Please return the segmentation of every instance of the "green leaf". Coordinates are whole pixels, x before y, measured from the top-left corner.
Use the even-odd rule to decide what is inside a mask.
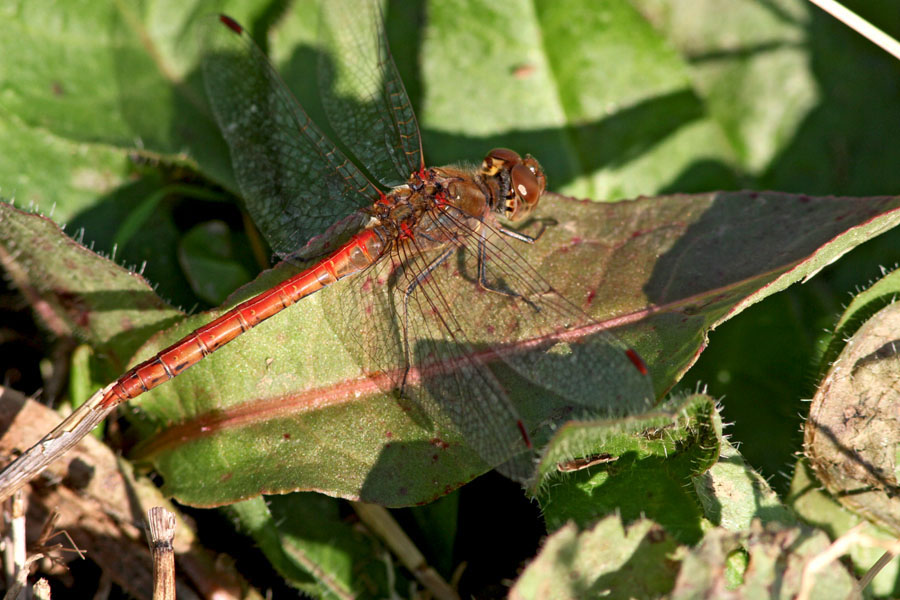
[[[694,489],[703,508],[705,516],[715,525],[730,531],[749,530],[754,519],[758,519],[764,524],[774,521],[786,525],[796,524],[796,518],[782,503],[770,487],[767,481],[749,466],[734,446],[723,440],[718,462],[707,471],[693,478]]]
[[[316,489],[352,498],[403,506],[445,495],[486,468],[448,422],[433,430],[362,376],[354,358],[323,325],[320,305],[336,301],[342,283],[319,294],[255,329],[191,370],[139,401],[142,429],[150,437],[143,448],[144,459],[153,459],[169,490],[189,503],[214,505],[264,492]],[[601,322],[624,315],[631,324],[615,330],[647,359],[658,393],[672,385],[695,358],[706,330],[747,304],[816,270],[852,245],[889,227],[899,217],[892,199],[850,200],[816,199],[775,194],[676,196],[607,206],[574,203],[560,199],[543,204],[547,215],[557,216],[539,244],[523,249],[524,257],[553,277],[555,287]],[[507,380],[520,413],[536,427],[554,410],[513,380]],[[192,317],[142,351],[145,357],[209,320],[208,314]],[[53,266],[67,260],[58,250],[45,262],[39,252],[45,247],[30,245],[31,258],[59,279],[78,274]],[[268,273],[231,301],[245,298],[295,272],[289,266]],[[11,243],[31,233],[5,235]],[[51,242],[71,246],[76,255],[83,253],[72,242]],[[598,257],[597,248],[614,249]]]
[[[788,526],[772,523],[764,527],[757,521],[747,530],[733,531],[715,527],[706,532],[701,542],[693,548],[681,547],[658,525],[647,519],[639,519],[625,528],[618,516],[612,515],[581,531],[571,523],[555,532],[548,538],[536,559],[526,568],[511,592],[510,598],[602,598],[612,594],[618,597],[657,597],[686,598],[709,597],[747,598],[770,597],[772,588],[778,590],[778,597],[795,597],[805,583],[815,598],[836,598],[857,597],[855,581],[839,562],[807,573],[807,567],[829,547],[829,540],[823,532],[804,526]]]
[[[57,225],[48,219],[23,212],[0,201],[0,263],[20,291],[32,304],[38,317],[49,330],[60,336],[79,335],[100,351],[118,372],[123,370],[138,346],[153,333],[181,318],[182,314],[164,303],[143,278],[92,252],[63,234]]]
[[[84,210],[88,210],[97,203],[99,198],[115,194],[117,189],[128,184],[128,178],[131,168],[125,155],[115,149],[99,145],[86,144],[61,137],[42,129],[31,128],[7,110],[5,104],[0,110],[0,144],[4,149],[0,162],[0,192],[4,197],[16,200],[20,206],[32,206],[47,213],[58,222],[67,223]],[[5,37],[4,41],[0,41],[0,47],[11,39]]]
[[[173,185],[161,188],[147,195],[128,215],[118,228],[114,240],[115,246],[125,246],[133,237],[137,236],[156,211],[160,209],[160,205],[166,195],[179,194],[200,199],[215,200],[223,200],[223,195],[196,186],[178,185]]]
[[[409,589],[410,580],[393,562],[385,548],[366,531],[341,516],[339,503],[318,494],[293,494],[288,496],[257,498],[228,506],[224,511],[239,521],[241,529],[251,536],[256,544],[288,584],[317,598],[380,597],[391,597],[396,591]]]
[[[205,505],[292,489],[316,489],[350,498],[392,505],[406,505],[433,499],[458,487],[487,468],[465,444],[452,424],[427,425],[361,376],[355,360],[322,324],[327,322],[319,307],[338,300],[345,282],[324,291],[252,331],[141,401],[141,429],[150,437],[139,454],[163,474],[168,490],[186,502]],[[543,208],[558,221],[534,247],[523,248],[523,256],[552,277],[556,288],[602,323],[617,315],[629,315],[630,324],[614,331],[647,359],[657,392],[670,387],[695,358],[708,328],[748,304],[813,272],[855,243],[892,225],[900,217],[893,199],[857,201],[753,193],[680,196],[601,206],[559,200],[544,203]],[[528,423],[543,423],[555,407],[529,392],[534,389],[506,377],[512,399]],[[207,321],[211,316],[196,316],[143,351],[146,357]],[[273,271],[233,298],[230,305],[285,278]]]
[[[225,223],[218,221],[208,221],[190,230],[182,239],[179,246],[179,259],[189,281],[197,296],[213,304],[220,304],[236,289],[249,281],[251,277],[244,267],[236,260],[230,232]]]
[[[834,332],[822,357],[820,364],[823,379],[826,370],[834,362],[852,334],[867,320],[880,310],[896,301],[900,290],[900,270],[894,270],[883,277],[863,291],[859,292],[847,306],[834,328]]]
[[[553,531],[572,519],[583,528],[600,517],[617,511],[626,523],[646,515],[658,523],[683,544],[696,542],[701,537],[701,514],[697,499],[686,486],[692,478],[708,469],[718,458],[721,439],[721,426],[711,398],[699,395],[671,402],[658,412],[619,420],[591,423],[571,423],[562,429],[549,448],[541,466],[544,471],[552,464],[559,464],[561,471],[570,464],[559,459],[566,455],[599,457],[598,463],[548,481],[538,496],[548,528]]]
[[[648,519],[640,519],[626,527],[617,516],[608,516],[582,532],[573,523],[562,527],[547,538],[538,556],[528,565],[510,592],[510,599],[517,600],[549,598],[562,599],[577,599],[606,597],[641,598],[660,597],[672,589],[677,571],[676,557],[684,551],[662,528]]]
[[[794,471],[789,495],[786,500],[790,507],[805,521],[827,532],[830,538],[836,539],[845,534],[852,528],[857,528],[861,535],[887,543],[894,541],[897,536],[876,526],[845,508],[825,491],[816,479],[806,459],[802,458],[797,461]],[[900,591],[900,564],[894,559],[878,573],[871,584],[871,591],[878,597],[896,597]],[[862,577],[884,554],[883,548],[869,545],[854,544],[849,548],[848,555],[853,564],[855,573]]]
[[[773,590],[778,590],[778,597],[789,598],[797,596],[804,584],[809,584],[808,597],[828,599],[859,597],[855,581],[840,562],[827,563],[816,571],[807,572],[806,567],[828,549],[830,542],[824,532],[804,526],[787,526],[771,523],[764,527],[756,521],[751,529],[741,532],[730,532],[720,528],[712,529],[705,535],[703,541],[690,551],[682,563],[675,587],[669,597],[680,600],[701,597],[722,597],[726,595],[730,598],[747,599],[771,597]],[[748,566],[739,585],[735,587],[728,582],[728,566],[735,552],[741,549],[748,553]]]
[[[23,6],[7,19],[9,29],[0,46],[8,66],[3,75],[4,109],[36,134],[41,129],[74,143],[97,144],[119,150],[123,159],[130,150],[141,148],[150,156],[166,158],[176,163],[185,162],[184,150],[206,164],[217,180],[229,172],[226,152],[212,120],[205,116],[203,99],[192,82],[192,70],[198,47],[194,29],[189,26],[203,9],[201,3],[167,1],[140,5],[107,3],[84,5],[67,2],[51,9],[37,5]]]
[[[637,0],[636,7],[685,60],[691,84],[707,113],[727,140],[741,170],[756,175],[766,170],[791,141],[820,98],[814,71],[810,66],[806,47],[808,10],[806,4],[798,0],[782,1],[777,7],[759,3],[743,3],[723,12],[713,0],[695,0],[689,3],[652,0]]]
[[[423,46],[423,85],[425,92],[419,117],[428,125],[423,138],[428,162],[473,161],[472,147],[482,153],[495,146],[506,146],[535,154],[546,168],[552,189],[568,195],[604,199],[626,198],[658,191],[690,169],[704,189],[736,186],[728,164],[733,160],[727,141],[692,89],[686,64],[640,14],[627,3],[519,2],[499,4],[488,2],[437,2],[430,4]]]

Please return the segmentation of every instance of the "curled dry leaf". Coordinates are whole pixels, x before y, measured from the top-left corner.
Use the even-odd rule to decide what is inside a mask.
[[[845,506],[896,534],[900,534],[900,500],[897,496],[897,449],[900,442],[900,320],[900,304],[894,303],[880,310],[857,331],[833,365],[812,402],[810,417],[805,429],[805,449],[816,474],[830,492]]]

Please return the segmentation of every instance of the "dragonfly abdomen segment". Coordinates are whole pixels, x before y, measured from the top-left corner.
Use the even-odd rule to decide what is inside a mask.
[[[328,257],[312,267],[286,280],[280,285],[266,291],[236,306],[216,319],[163,350],[153,357],[133,367],[116,381],[101,401],[101,407],[108,407],[131,399],[175,377],[233,339],[296,302],[343,278],[365,269],[378,259],[384,247],[384,236],[373,229],[367,229],[354,237]]]

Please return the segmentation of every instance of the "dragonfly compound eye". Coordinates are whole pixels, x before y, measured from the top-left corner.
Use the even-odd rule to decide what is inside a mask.
[[[513,166],[510,172],[512,190],[515,196],[507,204],[507,217],[511,220],[520,219],[530,214],[537,204],[540,197],[544,190],[545,181],[543,175],[535,161],[531,160],[535,165],[528,165],[524,163],[520,163]]]
[[[509,168],[516,164],[520,163],[522,160],[519,154],[512,150],[504,148],[496,148],[489,152],[483,161],[482,166],[482,172],[488,176],[495,176],[502,168]]]

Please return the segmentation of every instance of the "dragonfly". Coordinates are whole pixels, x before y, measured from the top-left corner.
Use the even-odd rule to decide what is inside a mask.
[[[170,380],[252,328],[312,294],[340,281],[342,287],[329,322],[363,369],[386,389],[416,403],[437,423],[451,423],[485,463],[524,483],[533,472],[533,430],[542,424],[526,424],[490,366],[498,359],[529,381],[571,403],[567,418],[624,415],[650,407],[653,397],[648,369],[641,356],[563,296],[511,246],[540,242],[513,227],[530,219],[546,188],[546,176],[536,158],[503,148],[490,149],[479,166],[426,167],[415,114],[391,55],[378,8],[369,1],[351,7],[343,1],[324,3],[322,32],[332,51],[331,61],[319,66],[322,100],[330,126],[350,152],[341,151],[311,119],[245,29],[235,20],[222,14],[207,23],[201,67],[210,107],[230,151],[235,177],[250,214],[278,257],[304,267],[276,286],[245,301],[127,371],[0,474],[0,490],[64,452],[114,408]],[[464,298],[454,294],[457,277],[468,283]],[[614,395],[613,401],[598,402],[597,397]]]

